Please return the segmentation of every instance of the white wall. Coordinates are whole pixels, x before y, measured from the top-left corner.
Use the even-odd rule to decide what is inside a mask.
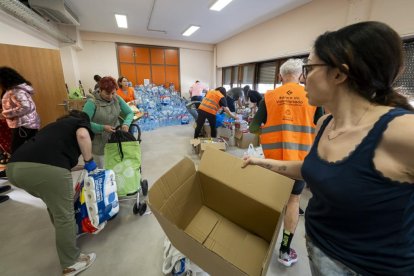
[[[213,52],[211,51],[188,49],[180,49],[180,53],[181,87],[182,96],[189,98],[189,89],[192,84],[197,80],[206,85],[210,88],[214,88],[215,84],[213,77]]]
[[[116,42],[146,45],[153,45],[171,47],[176,47],[180,49],[180,71],[181,91],[184,96],[188,96],[188,90],[191,85],[197,79],[211,86],[215,85],[214,79],[213,60],[213,45],[209,44],[193,43],[187,42],[139,37],[100,33],[86,32],[81,32],[83,46],[83,50],[77,52],[80,71],[80,77],[85,89],[93,88],[94,84],[93,75],[98,74],[102,76],[106,75],[110,75],[116,78],[118,77],[118,71],[116,47]]]
[[[414,32],[414,17],[411,13],[414,9],[414,1],[410,0],[315,0],[289,12],[265,22],[222,42],[217,45],[217,67],[222,67],[295,55],[309,52],[316,37],[325,31],[332,30],[360,21],[371,20],[383,21],[392,27],[402,36],[412,36]]]
[[[16,19],[8,14],[0,10],[0,43],[5,44],[34,47],[52,49],[58,49],[58,41],[50,37],[43,34],[37,30],[24,24],[20,21]]]
[[[79,67],[79,78],[82,82],[83,86],[86,91],[91,88],[92,90],[96,83],[93,79],[93,75],[97,74],[101,76],[113,76],[116,80],[118,77],[118,68],[116,54],[116,48],[114,42],[97,41],[87,41],[83,40],[83,50],[77,52],[77,56]]]

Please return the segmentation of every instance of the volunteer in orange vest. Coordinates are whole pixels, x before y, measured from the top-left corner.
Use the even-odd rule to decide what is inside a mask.
[[[299,59],[289,59],[280,68],[280,75],[282,82],[282,86],[273,90],[269,91],[264,95],[264,99],[259,105],[258,111],[249,127],[250,132],[254,133],[258,132],[262,123],[260,139],[265,158],[269,158],[279,160],[303,160],[307,154],[313,142],[315,129],[314,118],[316,107],[310,106],[303,86],[298,83],[301,76],[303,62]],[[293,187],[291,195],[287,204],[286,213],[284,219],[284,227],[283,236],[280,248],[278,261],[286,266],[290,266],[298,260],[296,252],[290,246],[299,218],[299,205],[300,195],[305,185],[304,180],[296,180]]]
[[[226,89],[223,87],[219,87],[214,90],[208,91],[206,95],[202,101],[198,109],[197,125],[194,134],[194,138],[198,138],[200,134],[201,129],[204,125],[206,118],[210,125],[211,133],[211,137],[216,137],[217,133],[216,128],[216,115],[221,107],[231,118],[237,119],[237,116],[231,113],[227,106],[227,103],[225,98],[226,94]]]
[[[128,86],[128,80],[126,77],[122,76],[117,80],[118,86],[117,95],[119,95],[126,103],[133,101],[135,98],[134,94],[134,90],[133,88]]]

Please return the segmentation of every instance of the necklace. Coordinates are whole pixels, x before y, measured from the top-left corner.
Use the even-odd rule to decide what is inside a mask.
[[[348,130],[341,131],[335,132],[337,131],[333,129],[334,127],[334,122],[332,122],[330,128],[329,127],[329,132],[327,135],[328,140],[330,141],[334,139],[347,132]],[[371,108],[372,107],[368,107],[364,112],[360,118],[359,118],[354,127],[357,127],[362,120]]]

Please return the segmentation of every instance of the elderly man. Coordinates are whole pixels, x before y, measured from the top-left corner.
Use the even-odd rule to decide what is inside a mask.
[[[310,106],[303,86],[299,84],[301,75],[303,62],[299,59],[289,59],[280,67],[280,77],[282,82],[282,86],[264,94],[264,99],[260,102],[258,110],[249,127],[250,132],[254,133],[259,132],[261,126],[261,133],[260,138],[265,158],[269,158],[279,160],[303,160],[307,154],[313,142],[315,126],[314,119],[316,107]],[[290,246],[299,218],[299,205],[300,195],[305,185],[304,181],[295,180],[291,195],[287,204],[286,213],[284,219],[284,227],[283,236],[280,248],[278,261],[286,266],[290,266],[298,261],[296,252]]]

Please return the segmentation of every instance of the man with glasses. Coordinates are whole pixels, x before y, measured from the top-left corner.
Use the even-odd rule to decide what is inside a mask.
[[[279,160],[303,160],[307,154],[313,142],[315,127],[314,119],[316,107],[310,106],[303,86],[299,84],[300,79],[302,75],[302,68],[303,62],[299,59],[288,59],[280,68],[280,77],[283,85],[273,90],[269,91],[264,95],[264,99],[260,102],[258,110],[249,127],[250,132],[254,133],[261,132],[260,138],[265,158],[269,158]],[[298,258],[294,248],[289,248],[299,219],[299,207],[300,195],[306,183],[301,180],[296,180],[293,187],[286,209],[284,220],[284,227],[283,236],[280,248],[278,261],[287,267],[297,262]]]

